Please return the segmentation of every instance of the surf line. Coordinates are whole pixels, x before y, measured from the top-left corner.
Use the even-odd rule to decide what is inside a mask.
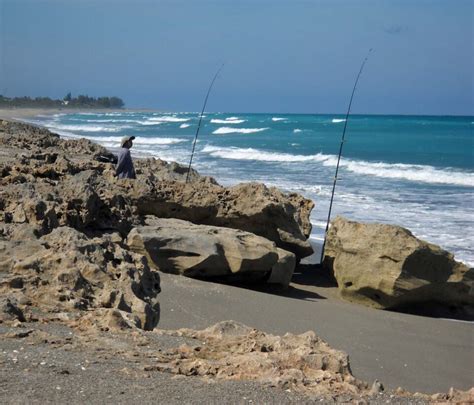
[[[323,263],[324,253],[326,243],[330,220],[332,208],[336,185],[338,177],[338,173],[345,137],[348,122],[350,114],[351,107],[353,99],[359,79],[362,73],[364,67],[373,48],[370,48],[365,58],[362,63],[354,84],[345,118],[345,121],[341,139],[338,157],[332,190],[331,197],[328,214],[321,253],[320,260],[321,267]]]
[[[186,177],[186,183],[188,183],[192,164],[193,157],[195,152],[195,148],[199,132],[201,125],[203,115],[209,96],[210,93],[214,83],[224,66],[224,62],[217,71],[214,76],[209,86],[203,105],[202,110],[200,114],[199,120],[194,139],[192,148],[192,152],[190,158],[188,169]]]

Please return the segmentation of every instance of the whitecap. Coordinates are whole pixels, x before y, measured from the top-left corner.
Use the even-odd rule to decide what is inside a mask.
[[[245,122],[246,122],[246,120],[232,119],[232,120],[227,118],[227,119],[224,120],[220,119],[212,119],[211,118],[210,123],[219,124],[239,124]]]
[[[367,162],[366,161],[344,160],[341,161],[341,166],[352,172],[360,174],[368,175],[385,178],[407,180],[435,184],[443,184],[463,186],[474,187],[474,173],[460,171],[453,169],[439,169],[431,166],[425,165],[395,164]],[[336,166],[337,158],[335,155],[334,158],[328,159],[322,163],[327,166]]]
[[[272,121],[281,121],[285,120],[285,118],[279,117],[272,117]]]
[[[124,129],[130,128],[130,126],[109,126],[87,125],[66,125],[50,124],[46,124],[46,127],[50,128],[54,131],[55,130],[76,131],[85,132],[118,132]]]
[[[182,124],[181,123],[180,128],[187,128],[191,125],[189,124]]]
[[[297,128],[293,130],[293,133],[298,133],[302,132],[302,130]]]
[[[270,128],[237,128],[225,127],[221,127],[214,131],[213,130],[213,134],[221,134],[240,133],[247,134],[261,132],[266,130]]]
[[[347,121],[344,119],[332,119],[332,123],[339,123]]]
[[[87,119],[85,122],[92,123],[138,123],[141,121],[136,120],[124,119]],[[76,121],[83,122],[85,121],[81,119],[70,119],[74,121]]]
[[[173,116],[155,116],[157,117],[152,117],[147,120],[146,122],[166,122],[173,123],[182,122],[186,122],[190,120],[190,118],[180,118]]]
[[[380,162],[371,162],[346,159],[342,159],[340,163],[341,167],[356,174],[372,176],[397,180],[404,180],[434,184],[444,184],[460,186],[474,187],[474,173],[461,171],[454,169],[439,169],[428,165],[392,164]],[[244,160],[250,160],[272,162],[320,162],[323,166],[336,167],[338,157],[335,155],[328,155],[320,153],[313,155],[297,155],[259,150],[252,148],[239,148],[235,147],[223,148],[212,146],[206,146],[202,151],[208,153],[212,156],[225,159]]]
[[[186,139],[178,138],[172,138],[166,137],[162,138],[156,137],[151,138],[149,137],[136,137],[133,143],[137,145],[169,145],[188,141]],[[88,137],[88,139],[101,143],[108,142],[114,142],[117,147],[120,143],[122,137],[108,136],[110,137]]]
[[[201,152],[208,153],[212,156],[226,159],[243,160],[253,160],[273,162],[304,162],[314,160],[314,156],[296,155],[282,153],[268,152],[251,148],[238,148],[236,147],[222,148],[211,146],[205,146]]]

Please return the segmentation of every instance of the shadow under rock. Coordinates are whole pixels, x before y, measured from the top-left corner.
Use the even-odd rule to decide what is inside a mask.
[[[318,264],[299,264],[296,268],[292,278],[292,283],[296,284],[312,286],[326,288],[337,288],[337,283],[330,271],[323,267]]]
[[[209,282],[228,285],[268,294],[297,299],[315,301],[327,298],[313,291],[309,291],[303,288],[299,288],[297,284],[320,287],[337,287],[337,285],[332,277],[327,270],[322,269],[319,265],[309,264],[305,265],[301,264],[296,267],[291,284],[287,289],[275,284],[270,284],[266,282],[269,275],[263,279],[236,279],[232,280],[227,277],[219,277],[207,278],[196,276],[194,278]]]

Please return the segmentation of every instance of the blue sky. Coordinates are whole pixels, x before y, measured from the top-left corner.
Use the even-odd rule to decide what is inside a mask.
[[[123,0],[0,0],[0,92],[10,97],[20,95],[62,97],[68,92],[95,96],[116,95],[124,99],[128,107],[144,107],[180,111],[199,111],[210,80],[223,61],[226,65],[213,90],[208,105],[210,111],[261,112],[341,113],[345,110],[355,76],[368,49],[374,48],[360,82],[353,107],[354,113],[433,114],[474,114],[473,88],[474,56],[473,36],[474,1],[453,0],[437,1],[414,0],[404,1],[364,0],[328,1],[278,0],[172,0],[167,1]]]

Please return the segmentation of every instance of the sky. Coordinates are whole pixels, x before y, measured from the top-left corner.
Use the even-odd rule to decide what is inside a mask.
[[[134,0],[0,0],[0,94],[8,96],[47,96],[61,99],[68,92],[93,96],[120,96],[130,108],[151,108],[175,111],[199,111],[211,79],[221,64],[225,65],[215,84],[208,103],[208,111],[235,112],[316,113],[345,113],[356,74],[369,48],[374,48],[361,77],[352,108],[353,113],[381,114],[474,115],[474,32],[474,0],[372,0]]]

